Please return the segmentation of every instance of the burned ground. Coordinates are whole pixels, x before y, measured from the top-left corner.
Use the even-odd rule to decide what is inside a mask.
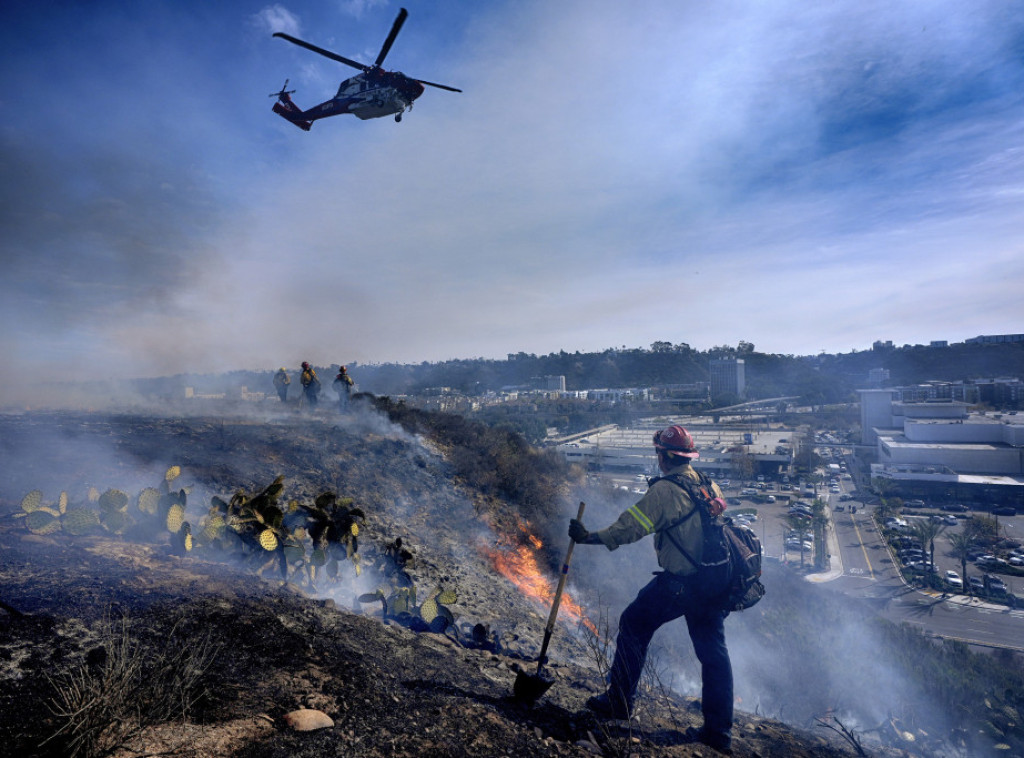
[[[127,629],[141,652],[187,649],[203,639],[213,650],[186,718],[152,726],[131,739],[119,755],[162,754],[225,756],[633,755],[656,756],[714,755],[709,748],[685,743],[683,731],[701,720],[694,701],[663,692],[644,697],[642,713],[630,724],[601,725],[588,716],[582,703],[599,689],[600,678],[585,636],[560,625],[550,652],[553,687],[531,708],[511,697],[518,670],[533,671],[547,613],[492,570],[485,547],[500,535],[502,514],[467,484],[456,482],[444,455],[372,414],[339,422],[330,418],[203,419],[23,413],[2,418],[3,469],[0,496],[0,754],[46,756],[67,754],[64,736],[45,742],[63,723],[51,707],[68,671],[92,671],[111,647],[110,629]],[[380,606],[357,603],[354,596],[365,588],[352,579],[312,591],[196,554],[175,555],[166,539],[140,543],[109,535],[30,534],[14,516],[26,491],[41,487],[52,500],[64,489],[74,501],[92,487],[137,490],[171,464],[181,465],[193,491],[190,504],[240,489],[253,490],[284,474],[289,497],[311,497],[327,488],[352,497],[368,514],[361,547],[368,583],[383,544],[401,535],[417,556],[413,577],[423,589],[444,585],[457,588],[457,624],[440,634],[416,631],[380,617]],[[819,736],[740,712],[734,742],[737,755],[820,756],[841,753]],[[304,707],[329,714],[335,726],[305,733],[285,728],[284,715]],[[468,631],[479,622],[493,631],[487,641],[474,640]]]

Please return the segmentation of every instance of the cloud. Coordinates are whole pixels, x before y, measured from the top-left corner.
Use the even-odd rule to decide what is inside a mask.
[[[279,4],[275,4],[263,8],[253,16],[254,23],[272,34],[280,32],[295,36],[299,36],[301,32],[299,20],[296,16],[283,6]]]
[[[880,338],[912,341],[1019,330],[1014,279],[1021,158],[1022,23],[1000,3],[911,5],[841,2],[826,5],[644,2],[642,12],[616,2],[526,2],[467,10],[415,4],[388,61],[412,75],[461,87],[462,95],[429,88],[401,124],[342,116],[317,122],[307,134],[271,113],[266,95],[290,76],[304,108],[329,98],[349,69],[267,37],[276,29],[301,36],[298,15],[279,4],[249,15],[155,17],[137,9],[115,23],[100,12],[87,18],[72,53],[61,47],[66,36],[24,19],[8,37],[7,79],[25,82],[25,97],[0,134],[3,306],[19,361],[52,367],[72,353],[77,371],[149,373],[279,365],[295,358],[410,361],[642,345],[660,338],[705,347],[747,339],[762,349],[790,353],[859,349]],[[336,4],[303,10],[302,27],[335,31],[313,41],[360,59],[372,59],[393,17],[393,6]],[[54,64],[57,77],[28,64],[28,52]],[[67,97],[89,105],[67,117]]]

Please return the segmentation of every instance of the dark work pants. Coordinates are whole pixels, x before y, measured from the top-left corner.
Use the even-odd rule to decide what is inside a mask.
[[[702,667],[702,707],[705,728],[710,732],[725,736],[730,736],[733,717],[733,677],[724,632],[725,611],[706,611],[699,600],[686,592],[679,580],[666,573],[660,573],[642,589],[620,617],[615,656],[610,674],[609,695],[633,703],[651,639],[655,632],[663,625],[684,615],[695,653]]]

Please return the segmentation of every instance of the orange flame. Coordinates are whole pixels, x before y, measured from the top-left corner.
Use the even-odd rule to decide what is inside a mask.
[[[493,548],[482,546],[483,552],[488,556],[496,570],[515,584],[524,595],[549,610],[553,602],[555,589],[557,582],[549,580],[539,569],[537,553],[543,545],[542,541],[535,535],[529,532],[529,524],[521,524],[520,528],[524,534],[521,541],[507,538],[500,541],[498,546]],[[596,626],[586,616],[581,606],[571,598],[564,590],[560,603],[560,615],[563,611],[576,623],[581,623],[596,635],[597,631]]]

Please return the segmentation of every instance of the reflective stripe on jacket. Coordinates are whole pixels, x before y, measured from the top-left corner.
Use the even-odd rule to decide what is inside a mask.
[[[694,506],[683,488],[669,481],[661,480],[654,483],[640,500],[620,515],[613,524],[597,533],[601,541],[610,550],[635,542],[650,534],[655,533],[655,548],[659,565],[668,572],[679,575],[689,575],[695,573],[696,567],[675,547],[662,530],[692,511]],[[703,533],[699,514],[695,514],[673,530],[677,540],[698,562],[703,552]],[[665,475],[676,475],[699,482],[698,475],[687,462],[666,471]],[[721,491],[715,483],[712,488],[717,496],[722,496]]]

